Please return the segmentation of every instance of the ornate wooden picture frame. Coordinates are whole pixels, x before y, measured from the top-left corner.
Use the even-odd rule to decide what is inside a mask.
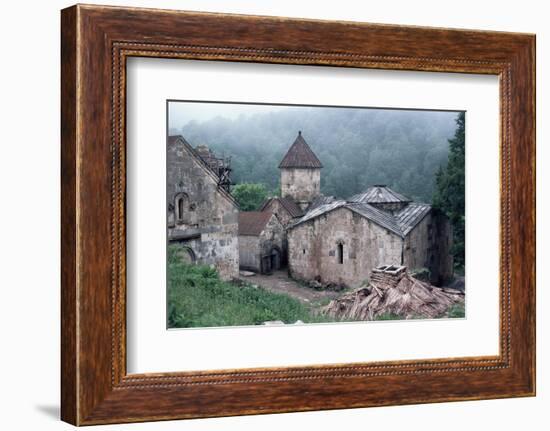
[[[329,409],[526,396],[535,395],[535,35],[340,22],[78,5],[62,11],[61,43],[62,197],[62,237],[61,414],[63,421],[80,425]],[[274,368],[144,374],[126,374],[126,235],[125,230],[126,154],[126,60],[132,56],[145,57],[302,65],[325,65],[358,68],[469,73],[498,75],[500,84],[501,217],[500,222],[500,355],[494,356]]]

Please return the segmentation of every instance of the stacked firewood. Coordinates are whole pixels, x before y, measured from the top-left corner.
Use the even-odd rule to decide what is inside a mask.
[[[372,273],[369,282],[364,286],[333,300],[323,309],[323,313],[340,320],[356,321],[375,320],[383,316],[399,317],[403,319],[444,317],[445,313],[453,304],[464,304],[464,293],[458,290],[440,288],[412,277],[404,266],[390,266],[386,265],[376,268]]]

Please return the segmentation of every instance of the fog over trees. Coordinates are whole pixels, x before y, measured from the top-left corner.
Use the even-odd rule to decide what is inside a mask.
[[[304,138],[324,165],[321,174],[321,190],[323,194],[344,198],[363,191],[369,186],[375,184],[384,184],[416,200],[430,203],[434,194],[436,173],[447,165],[449,150],[449,140],[455,136],[457,112],[447,112],[377,109],[302,107],[277,108],[271,111],[264,107],[255,112],[253,108],[237,116],[224,115],[216,112],[216,104],[212,104],[212,117],[193,118],[193,103],[170,102],[186,105],[190,116],[171,114],[169,121],[170,134],[181,134],[191,145],[206,144],[218,155],[232,156],[233,183],[259,183],[275,194],[279,186],[279,172],[278,165],[300,130]],[[225,105],[224,110],[231,108]]]

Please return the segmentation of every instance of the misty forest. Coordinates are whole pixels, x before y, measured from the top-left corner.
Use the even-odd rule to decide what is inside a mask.
[[[262,183],[271,191],[277,191],[279,180],[278,165],[300,129],[306,140],[323,164],[321,190],[322,194],[345,198],[362,191],[372,184],[384,184],[416,200],[431,202],[435,184],[435,175],[440,167],[446,165],[449,151],[448,139],[453,137],[456,127],[455,121],[457,113],[446,112],[332,108],[303,108],[290,111],[277,111],[245,115],[232,119],[219,116],[203,122],[191,121],[184,126],[171,128],[170,134],[181,134],[193,145],[206,144],[218,154],[232,157],[232,178],[234,183]]]

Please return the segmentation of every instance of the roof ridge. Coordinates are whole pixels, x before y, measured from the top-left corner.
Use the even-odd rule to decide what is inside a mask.
[[[380,218],[375,219],[359,212],[359,214],[371,220],[385,228],[390,230],[404,238],[405,235],[396,217],[391,213],[382,210],[369,203],[365,202],[347,202],[346,205],[349,208],[353,210],[354,206],[366,209],[376,214]]]
[[[178,134],[180,135],[169,135],[167,141],[167,145],[173,145],[178,139],[182,142],[184,146],[199,163],[207,172],[209,175],[213,176],[217,183],[219,181],[219,177],[216,173],[203,159],[193,147],[183,136],[184,135]],[[218,186],[217,190],[229,200],[233,204],[238,208],[239,207],[238,203],[232,194],[224,189]]]
[[[431,205],[423,203],[410,203],[402,210],[395,214],[384,211],[369,203],[365,202],[350,202],[342,200],[335,200],[337,201],[321,205],[305,214],[303,217],[289,227],[292,228],[310,220],[339,208],[346,208],[352,211],[403,238],[405,238],[410,232],[430,211]]]
[[[289,197],[274,196],[272,197],[266,198],[260,207],[258,211],[265,211],[268,205],[275,200],[279,201],[283,208],[294,218],[303,216],[304,212],[293,199]]]
[[[298,205],[291,197],[285,197],[287,196],[283,197],[278,197],[278,198],[285,209],[294,217],[298,217],[304,214],[302,210]]]
[[[412,199],[388,187],[387,185],[371,185],[364,191],[351,196],[348,200],[351,202],[363,202],[372,204],[377,203],[399,203],[397,202],[408,203],[413,202]]]
[[[322,164],[313,151],[302,136],[301,131],[299,131],[295,140],[286,153],[279,165],[279,168],[323,168]]]

